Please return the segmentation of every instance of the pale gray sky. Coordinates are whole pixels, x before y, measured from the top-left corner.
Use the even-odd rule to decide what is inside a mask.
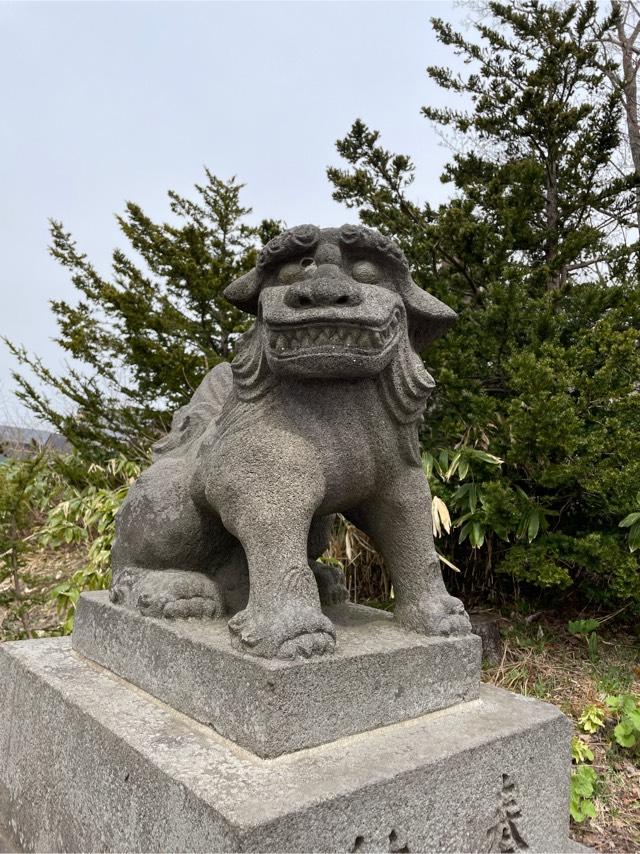
[[[254,218],[281,218],[289,225],[311,221],[324,226],[346,222],[355,215],[332,201],[325,166],[339,162],[333,145],[357,116],[381,132],[386,147],[412,155],[418,167],[414,196],[434,202],[447,194],[437,179],[449,154],[419,110],[424,103],[443,103],[443,95],[424,73],[427,64],[452,64],[452,54],[435,41],[428,19],[434,15],[458,22],[466,13],[451,2],[268,2],[83,2],[0,2],[0,77],[3,81],[0,126],[0,332],[42,356],[52,369],[61,369],[65,356],[52,339],[57,334],[47,301],[74,297],[68,276],[47,253],[49,217],[59,218],[102,272],[107,272],[111,250],[120,240],[114,217],[129,199],[138,202],[155,219],[168,216],[167,188],[189,195],[205,164],[221,178],[236,175],[247,183],[243,201],[254,209]],[[11,358],[2,346],[0,350],[0,420],[33,421],[12,398]]]

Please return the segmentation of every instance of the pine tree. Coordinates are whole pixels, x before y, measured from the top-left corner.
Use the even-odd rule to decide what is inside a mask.
[[[129,203],[117,222],[132,251],[128,254],[117,248],[113,253],[112,276],[102,277],[60,222],[51,222],[51,255],[70,272],[79,298],[75,304],[57,300],[50,303],[58,326],[58,343],[73,359],[73,365],[64,375],[55,375],[38,357],[30,355],[25,349],[7,342],[23,367],[30,369],[36,381],[24,373],[15,373],[20,398],[35,415],[51,423],[91,459],[100,459],[119,451],[143,457],[152,441],[167,428],[171,412],[187,401],[208,369],[233,356],[234,342],[247,323],[246,317],[222,297],[223,288],[255,264],[256,246],[278,233],[279,224],[267,220],[257,229],[244,222],[251,210],[240,203],[242,187],[235,178],[225,182],[206,170],[206,183],[196,186],[196,201],[169,192],[170,208],[175,220],[172,224],[154,222],[137,204]]]
[[[357,120],[337,146],[347,168],[328,170],[336,199],[358,209],[362,220],[398,237],[410,260],[416,280],[460,313],[458,326],[425,354],[439,387],[438,399],[427,416],[423,438],[429,469],[444,475],[433,486],[457,517],[457,529],[447,544],[449,558],[465,570],[459,583],[478,592],[496,587],[496,574],[542,588],[568,588],[577,583],[583,593],[609,603],[631,595],[640,604],[640,578],[636,556],[629,553],[620,520],[634,508],[640,479],[640,347],[640,293],[634,271],[637,243],[626,236],[635,223],[635,174],[614,176],[610,164],[620,145],[620,93],[606,84],[605,77],[615,71],[602,50],[602,38],[614,25],[614,17],[600,21],[596,3],[547,4],[529,0],[508,4],[491,2],[476,29],[476,40],[465,38],[440,19],[432,22],[439,39],[463,59],[472,72],[464,76],[442,68],[428,68],[430,79],[462,101],[461,109],[424,107],[424,117],[453,134],[457,150],[442,177],[455,191],[452,200],[438,208],[414,203],[409,195],[415,169],[410,158],[383,149],[379,134]],[[481,457],[488,452],[505,461],[500,468]]]

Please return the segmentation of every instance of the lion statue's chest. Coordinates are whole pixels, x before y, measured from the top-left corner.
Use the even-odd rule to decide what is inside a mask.
[[[198,455],[198,467],[207,470],[209,484],[226,482],[230,472],[247,471],[257,482],[287,481],[297,483],[296,471],[314,472],[323,483],[326,503],[332,507],[368,494],[396,470],[401,460],[398,445],[398,432],[381,401],[374,381],[285,384],[260,401],[237,404],[203,442]]]

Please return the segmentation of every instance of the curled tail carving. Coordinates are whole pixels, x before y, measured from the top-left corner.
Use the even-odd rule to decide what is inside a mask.
[[[224,361],[208,372],[196,390],[190,402],[176,411],[173,415],[170,432],[152,446],[154,461],[164,456],[183,453],[187,446],[202,435],[206,429],[221,413],[223,406],[233,387],[233,377],[230,364]]]

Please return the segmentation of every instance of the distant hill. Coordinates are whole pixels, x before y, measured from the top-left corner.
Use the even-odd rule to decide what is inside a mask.
[[[0,457],[22,457],[27,456],[37,450],[44,449],[66,452],[71,450],[71,446],[62,435],[42,429],[0,424]]]

